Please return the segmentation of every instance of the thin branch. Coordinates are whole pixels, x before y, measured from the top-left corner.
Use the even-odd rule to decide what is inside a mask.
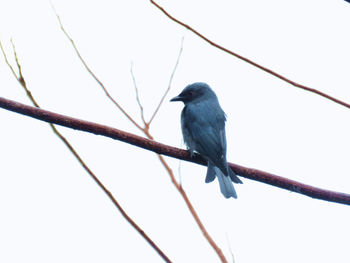
[[[282,75],[277,73],[272,70],[257,63],[249,59],[230,50],[220,45],[209,39],[190,26],[169,14],[166,10],[154,1],[152,0],[149,1],[169,18],[173,21],[189,30],[202,39],[211,45],[223,51],[244,61],[282,80],[294,86],[299,88],[313,93],[323,97],[343,106],[350,108],[350,104],[349,104],[327,94],[320,91],[303,85],[293,81],[287,78]]]
[[[29,98],[33,101],[34,101],[34,97],[33,99],[31,92],[26,88],[26,83],[23,76],[22,71],[21,65],[20,65],[16,51],[14,44],[12,39],[10,39],[11,44],[13,49],[15,59],[18,70],[18,74],[19,74],[17,79],[22,86],[23,87],[25,87],[25,90]],[[37,105],[33,102],[36,107]]]
[[[127,221],[149,244],[163,259],[166,262],[171,262],[170,260],[164,253],[142,229],[137,224],[125,211],[109,190],[103,184],[87,165],[69,142],[56,128],[52,123],[49,123],[50,126],[55,135],[59,137],[59,138],[66,146],[75,157],[88,174],[90,175],[95,182],[103,191],[117,208],[122,215]],[[11,38],[11,42],[17,67],[19,72],[18,77],[8,60],[5,52],[0,41],[0,47],[6,62],[12,72],[17,80],[21,85],[24,89],[27,95],[33,104],[38,108],[41,108],[33,96],[30,90],[28,89],[22,73],[21,66],[19,62],[14,43]]]
[[[192,159],[188,151],[167,145],[126,132],[107,126],[66,116],[30,106],[0,97],[0,108],[2,108],[38,119],[43,121],[52,123],[66,127],[107,137],[128,143],[160,154],[179,159],[203,165],[206,165],[206,162],[198,156]],[[350,205],[350,195],[343,193],[318,188],[262,171],[241,166],[237,164],[229,163],[230,168],[239,175],[246,178],[264,183],[317,199],[343,204]]]
[[[6,65],[7,64],[15,78],[18,80],[18,78],[17,74],[12,66],[8,60],[6,53],[2,45],[1,40],[0,41],[0,48],[2,52]]]
[[[181,185],[177,182],[173,173],[171,169],[166,162],[162,155],[158,154],[158,156],[161,162],[164,166],[168,172],[171,178],[172,182],[180,193],[189,209],[195,221],[200,229],[202,233],[219,257],[222,262],[224,263],[228,263],[228,262],[219,246],[218,246],[209,234],[206,229],[199,217],[188,197]]]
[[[113,98],[109,93],[103,84],[92,71],[87,64],[81,55],[74,41],[67,32],[63,26],[63,25],[60,18],[53,5],[51,4],[53,10],[57,18],[60,25],[60,27],[62,31],[69,40],[71,43],[78,57],[88,72],[95,80],[103,90],[105,94],[118,108],[135,126],[141,130],[142,130],[142,127],[134,121],[132,117],[128,114],[120,104],[115,100]]]
[[[170,79],[168,88],[160,102],[158,107],[152,117],[149,123],[146,123],[145,119],[141,116],[144,123],[145,127],[143,128],[129,115],[124,111],[118,103],[114,100],[100,80],[98,80],[96,76],[90,69],[80,54],[72,38],[68,34],[64,28],[62,23],[58,15],[53,6],[52,6],[57,17],[62,30],[68,39],[69,39],[79,58],[87,70],[91,75],[98,83],[102,88],[107,96],[125,115],[131,122],[147,136],[147,138],[153,140],[153,136],[149,133],[149,127],[150,123],[153,119],[159,109],[161,104],[168,92],[170,88],[173,76],[176,70],[177,65],[182,51],[182,45],[178,59]],[[165,168],[168,172],[174,185],[177,189],[185,201],[189,209],[197,224],[201,230],[207,240],[213,248],[220,258],[223,263],[227,262],[221,250],[209,235],[206,230],[204,226],[200,220],[198,216],[184,191],[178,183],[177,183],[171,170],[163,158],[158,154],[161,162]],[[136,90],[138,97],[138,92],[136,86],[136,82],[134,82]],[[142,115],[143,113],[143,106],[142,108]],[[138,100],[139,106],[141,105]]]
[[[235,259],[234,254],[232,250],[229,238],[226,232],[226,238],[229,251],[231,256],[232,262],[233,263],[235,263]]]
[[[131,63],[130,71],[132,78],[135,90],[136,96],[136,100],[138,104],[140,111],[141,118],[145,126],[145,128],[148,126],[146,120],[145,122],[144,114],[144,110],[140,100],[139,95],[138,89],[135,77],[133,71],[133,63]]]
[[[183,49],[184,37],[182,37],[181,44],[178,56],[173,70],[170,77],[169,81],[168,86],[156,109],[153,114],[148,123],[149,126],[153,120],[154,119],[162,104],[164,100],[171,88],[173,78],[177,69],[182,53]]]

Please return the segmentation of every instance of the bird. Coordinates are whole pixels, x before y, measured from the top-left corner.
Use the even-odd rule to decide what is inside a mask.
[[[208,84],[201,82],[196,82],[186,86],[180,94],[169,101],[180,101],[184,103],[184,107],[181,113],[181,127],[184,142],[192,158],[196,154],[201,155],[207,162],[207,170],[205,182],[209,183],[218,178],[220,189],[225,198],[238,198],[232,182],[242,185],[242,182],[228,165],[226,157],[227,146],[225,129],[226,115],[222,109],[215,93]]]

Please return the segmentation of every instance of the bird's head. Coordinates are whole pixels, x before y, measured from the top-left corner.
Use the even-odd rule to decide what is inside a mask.
[[[185,88],[179,95],[175,97],[170,100],[171,102],[176,101],[181,101],[185,104],[196,101],[201,100],[203,100],[213,98],[217,99],[216,95],[215,94],[208,84],[201,82],[196,82],[185,87]]]

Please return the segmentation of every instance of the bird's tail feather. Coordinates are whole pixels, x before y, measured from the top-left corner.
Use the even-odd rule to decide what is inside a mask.
[[[231,169],[232,168],[228,167],[228,174],[231,179],[234,183],[241,184],[243,183]]]
[[[208,166],[207,171],[205,182],[208,183],[209,183],[215,180],[216,174],[214,167],[210,162],[208,162]]]
[[[216,169],[216,174],[218,179],[221,192],[225,197],[226,198],[231,198],[229,197],[237,198],[237,195],[230,177],[224,175],[219,168],[214,167],[215,171]]]

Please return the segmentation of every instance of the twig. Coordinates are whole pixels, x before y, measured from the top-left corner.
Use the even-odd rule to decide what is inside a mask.
[[[135,126],[141,130],[142,130],[142,127],[137,124],[133,119],[124,109],[116,100],[114,100],[107,90],[104,85],[97,77],[92,71],[87,64],[81,55],[74,41],[69,35],[63,26],[62,22],[53,5],[51,4],[53,10],[59,22],[61,30],[69,40],[71,43],[78,57],[88,72],[95,80],[100,86],[103,90],[105,94],[118,108]]]
[[[0,43],[0,48],[2,52],[5,62],[8,66],[15,77],[17,80],[18,78],[17,74],[12,66],[9,62],[5,51],[2,45],[1,40]]]
[[[220,45],[209,39],[190,26],[183,22],[177,19],[171,15],[162,7],[154,1],[152,0],[149,1],[169,18],[178,24],[184,27],[211,45],[223,51],[244,61],[282,80],[294,86],[305,90],[321,96],[345,107],[350,108],[350,104],[349,104],[331,96],[318,90],[297,83],[277,73],[272,70],[261,65],[249,59],[230,50]]]
[[[198,156],[192,159],[188,151],[167,145],[151,140],[126,132],[107,126],[62,115],[41,109],[33,107],[14,101],[0,97],[0,108],[2,108],[38,119],[43,121],[52,123],[74,129],[100,135],[128,143],[156,153],[183,160],[203,165],[206,165],[206,162]],[[241,166],[237,164],[229,163],[230,168],[234,170],[239,175],[246,178],[264,183],[317,199],[333,202],[341,204],[350,205],[350,195],[343,193],[318,188],[262,171]]]
[[[108,197],[117,208],[122,215],[127,221],[149,244],[164,260],[166,262],[171,262],[170,260],[164,253],[153,241],[137,224],[125,211],[109,190],[108,190],[98,178],[87,165],[69,142],[56,128],[51,122],[49,124],[52,130],[61,140],[75,157],[81,165]],[[33,104],[38,108],[40,108],[39,104],[35,100],[30,90],[28,89],[22,73],[21,66],[19,62],[14,43],[11,38],[11,42],[17,67],[19,72],[18,77],[8,60],[5,52],[0,41],[0,47],[4,57],[5,61],[14,75],[17,80],[21,85],[24,89],[27,95]]]
[[[157,107],[152,116],[148,122],[148,125],[150,125],[153,120],[154,119],[162,104],[164,100],[171,88],[172,82],[174,76],[180,60],[182,53],[183,49],[184,37],[182,37],[180,50],[178,56],[173,70],[170,77],[169,81],[168,86],[159,103]]]
[[[204,236],[217,254],[220,259],[223,263],[227,263],[227,260],[224,255],[222,251],[209,234],[206,229],[195,210],[188,197],[181,185],[177,182],[173,173],[171,169],[166,162],[162,155],[158,154],[158,156],[161,162],[164,166],[168,172],[174,185],[181,194],[191,213],[194,218],[194,219],[201,231]]]
[[[17,79],[22,86],[23,87],[25,87],[25,90],[29,98],[33,101],[35,101],[33,97],[32,96],[31,92],[26,88],[26,83],[22,73],[22,69],[20,64],[18,58],[14,44],[12,38],[10,40],[13,50],[16,63],[18,70],[18,74],[19,74]],[[39,107],[38,106],[33,102],[35,106]]]
[[[136,96],[136,100],[140,109],[140,112],[141,118],[145,126],[144,128],[146,128],[148,126],[146,120],[145,122],[144,114],[144,110],[140,100],[139,95],[138,89],[135,77],[133,71],[133,63],[131,63],[130,71],[132,78],[135,90]]]
[[[232,263],[236,263],[235,262],[234,254],[231,247],[229,238],[226,232],[226,238],[229,251],[232,259]]]

